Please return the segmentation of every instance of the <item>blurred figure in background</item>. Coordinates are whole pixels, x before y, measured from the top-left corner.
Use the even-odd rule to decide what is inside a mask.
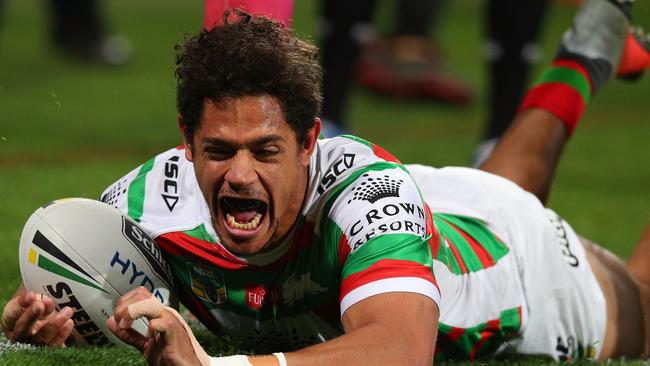
[[[113,35],[107,34],[105,25],[103,21],[99,0],[48,0],[47,4],[50,17],[49,31],[54,48],[60,52],[63,56],[80,61],[117,66],[122,65],[130,59],[132,52],[131,42],[123,35]],[[2,22],[5,8],[5,0],[0,0],[0,22]]]
[[[123,35],[108,35],[103,21],[100,2],[96,0],[49,0],[48,4],[51,15],[51,34],[54,45],[65,56],[84,61],[110,65],[122,65],[130,58],[132,51],[130,41]]]
[[[469,87],[449,70],[440,53],[429,40],[429,33],[439,13],[442,0],[398,0],[395,5],[396,9],[395,30],[390,37],[382,38],[377,36],[371,24],[376,4],[376,0],[362,0],[351,2],[344,2],[333,0],[323,0],[322,7],[321,45],[323,65],[325,72],[323,88],[324,101],[323,108],[324,136],[333,136],[347,131],[346,119],[347,101],[351,82],[355,77],[363,85],[378,92],[392,96],[405,97],[427,98],[451,104],[464,105],[472,99],[472,93]]]
[[[323,29],[322,40],[323,66],[325,70],[323,115],[324,119],[324,135],[331,136],[347,131],[345,120],[350,83],[355,71],[360,83],[374,90],[393,96],[427,98],[456,105],[465,105],[472,100],[472,91],[459,77],[450,72],[441,54],[429,39],[429,33],[441,15],[442,0],[398,0],[396,6],[396,31],[393,37],[378,40],[372,30],[371,21],[377,0],[365,0],[350,2],[324,0],[323,5]],[[485,54],[488,67],[488,118],[483,136],[474,153],[473,162],[479,165],[492,149],[515,115],[528,81],[531,67],[542,56],[537,41],[546,6],[546,0],[489,0],[486,5],[486,41]],[[358,59],[356,70],[354,66]]]
[[[363,85],[379,92],[398,97],[424,98],[456,105],[464,105],[472,100],[472,92],[468,85],[450,71],[443,54],[435,42],[435,29],[445,0],[396,0],[395,5],[395,29],[391,36],[370,40],[362,39],[362,49],[356,72],[356,78]]]
[[[531,68],[541,57],[541,49],[538,44],[540,26],[543,20],[546,9],[547,0],[488,0],[486,6],[486,41],[484,50],[488,68],[487,88],[488,118],[481,141],[475,149],[472,159],[475,166],[479,166],[492,150],[513,119],[528,84]]]
[[[223,15],[227,10],[231,11],[235,9],[238,9],[251,15],[258,15],[265,16],[280,22],[286,27],[291,26],[293,7],[293,0],[266,0],[262,1],[256,0],[205,0],[204,29],[210,29],[217,25],[223,24]]]

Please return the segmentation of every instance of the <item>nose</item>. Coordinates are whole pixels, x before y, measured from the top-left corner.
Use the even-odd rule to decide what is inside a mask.
[[[231,159],[231,163],[224,177],[225,181],[229,184],[231,188],[235,190],[245,188],[253,184],[258,180],[258,176],[255,167],[254,157],[248,151],[238,151]]]

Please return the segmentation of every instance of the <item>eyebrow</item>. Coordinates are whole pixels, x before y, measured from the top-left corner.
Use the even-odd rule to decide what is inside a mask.
[[[284,142],[286,141],[284,137],[280,135],[273,134],[266,136],[250,141],[245,142],[243,145],[246,146],[258,146],[277,141]],[[211,145],[234,146],[238,146],[241,144],[234,143],[230,141],[224,139],[216,138],[203,138],[201,142],[205,145]]]

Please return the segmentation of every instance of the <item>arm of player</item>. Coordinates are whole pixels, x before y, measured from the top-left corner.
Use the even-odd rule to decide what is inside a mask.
[[[72,330],[74,325],[72,320],[73,310],[69,307],[65,307],[57,312],[53,300],[44,295],[26,290],[22,284],[3,309],[1,325],[4,333],[10,341],[22,342],[57,347],[65,346],[65,342]]]
[[[317,364],[322,365],[425,365],[430,366],[433,361],[439,313],[438,308],[434,301],[428,297],[414,293],[391,292],[370,297],[350,307],[345,313],[342,320],[345,330],[344,335],[327,342],[309,347],[297,352],[286,354],[287,362],[292,366]]]
[[[432,365],[437,332],[438,308],[434,301],[428,297],[414,293],[393,292],[370,297],[355,304],[346,311],[342,320],[345,330],[344,335],[329,341],[294,352],[285,354],[287,364],[292,366],[307,365],[372,365],[379,364],[402,365]],[[121,339],[141,350],[149,363],[169,365],[193,364],[205,366],[221,364],[220,358],[213,358],[208,362],[204,351],[195,341],[191,331],[179,316],[172,316],[161,308],[152,309],[148,314],[150,318],[149,337],[144,337],[130,328],[134,306],[153,298],[145,289],[136,289],[126,294],[118,300],[114,315],[106,321],[110,329]],[[279,365],[278,359],[274,356],[243,357],[243,361],[255,366]]]

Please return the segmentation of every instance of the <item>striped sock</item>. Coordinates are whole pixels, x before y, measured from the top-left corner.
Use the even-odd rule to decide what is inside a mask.
[[[564,59],[556,59],[550,68],[546,69],[539,79],[527,93],[518,111],[534,108],[541,108],[548,111],[560,119],[567,129],[569,136],[573,133],[584,111],[586,105],[593,94],[593,85],[590,76],[585,67],[576,60]]]

